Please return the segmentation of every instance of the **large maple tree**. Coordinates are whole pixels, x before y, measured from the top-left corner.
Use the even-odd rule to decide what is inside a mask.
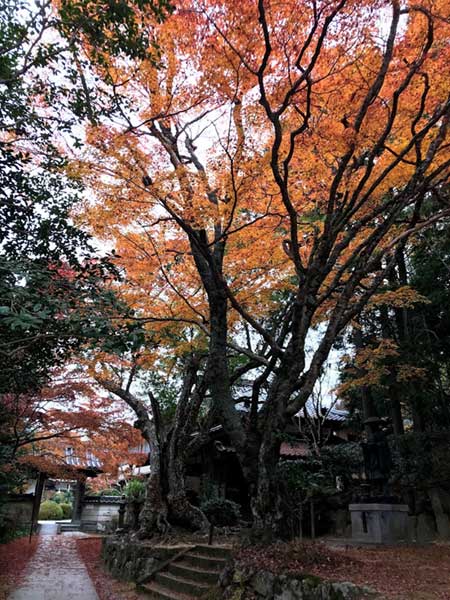
[[[141,353],[137,365],[151,367],[172,353],[179,357],[198,351],[204,356],[202,375],[212,403],[234,445],[250,489],[255,527],[275,532],[281,517],[276,479],[281,431],[308,399],[336,338],[374,296],[395,262],[395,253],[421,230],[450,214],[445,190],[450,168],[448,67],[450,62],[448,4],[442,1],[352,0],[220,1],[176,2],[173,14],[162,23],[143,11],[139,14],[151,40],[152,56],[125,61],[96,46],[94,67],[100,88],[113,90],[117,110],[113,119],[101,119],[86,131],[87,148],[71,168],[93,190],[82,217],[100,237],[115,245],[129,282],[122,292],[155,342]],[[236,407],[241,399],[248,404],[247,418]],[[252,388],[244,399],[240,390],[243,380]],[[314,328],[314,350],[306,355]],[[87,58],[92,54],[92,44],[84,44]],[[426,209],[432,197],[434,210]]]

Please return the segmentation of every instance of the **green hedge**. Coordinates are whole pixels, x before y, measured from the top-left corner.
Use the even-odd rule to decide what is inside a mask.
[[[72,505],[68,503],[61,503],[60,506],[62,510],[64,519],[68,519],[72,517]]]
[[[63,518],[63,510],[60,505],[50,500],[47,500],[42,503],[40,507],[39,516],[39,520],[58,520]]]

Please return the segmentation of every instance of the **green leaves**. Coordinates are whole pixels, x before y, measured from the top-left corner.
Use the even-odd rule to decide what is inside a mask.
[[[125,487],[124,490],[125,495],[129,501],[134,501],[138,502],[143,500],[145,495],[145,486],[143,482],[137,479],[132,479],[134,480],[129,481]]]
[[[123,320],[113,325],[112,316],[127,315],[128,308],[118,300],[111,286],[118,273],[108,258],[96,258],[92,242],[87,234],[72,223],[71,212],[80,200],[82,191],[79,181],[70,178],[65,174],[66,161],[54,143],[55,124],[61,131],[70,132],[74,125],[79,125],[78,114],[84,117],[88,111],[84,90],[80,89],[79,73],[68,64],[67,43],[54,32],[59,25],[49,7],[34,8],[26,5],[27,10],[20,12],[17,5],[9,0],[0,0],[0,130],[3,135],[0,145],[0,257],[0,393],[11,391],[20,392],[37,389],[46,379],[52,367],[60,365],[75,352],[90,344],[105,344],[106,348],[125,351],[142,343],[142,329],[124,326]],[[100,10],[96,4],[73,2],[67,5],[81,18],[87,18],[89,9]],[[43,43],[40,34],[52,29],[51,43]],[[39,69],[45,65],[53,76],[47,80]],[[121,17],[120,10],[112,15],[112,21],[118,23]],[[102,16],[102,26],[107,27],[108,14]],[[42,110],[43,99],[48,105],[46,110]]]
[[[89,0],[62,0],[60,11],[61,22],[59,28],[62,33],[66,38],[73,39],[82,36],[90,47],[94,61],[103,64],[105,53],[115,57],[120,56],[135,59],[152,59],[156,48],[152,43],[145,21],[146,14],[151,14],[160,22],[174,9],[168,0],[105,0],[101,2],[93,2]]]

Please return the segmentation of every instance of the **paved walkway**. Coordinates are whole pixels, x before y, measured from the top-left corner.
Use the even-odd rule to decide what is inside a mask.
[[[84,534],[70,533],[57,535],[57,525],[50,523],[41,526],[39,543],[35,554],[27,566],[22,584],[9,596],[8,600],[99,600],[97,594],[84,564],[77,553],[76,544],[76,536]]]

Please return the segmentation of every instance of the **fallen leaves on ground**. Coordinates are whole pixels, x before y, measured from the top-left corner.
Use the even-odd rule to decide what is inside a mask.
[[[377,590],[388,598],[398,600],[450,600],[450,544],[434,544],[426,546],[397,546],[369,548],[352,548],[337,550],[340,555],[346,557],[349,561],[358,560],[359,567],[349,570],[342,567],[336,571],[334,578],[341,580],[345,579],[361,585],[367,585]]]
[[[289,543],[279,543],[266,547],[245,548],[239,551],[236,557],[243,566],[267,570],[279,574],[288,572],[300,574],[305,573],[336,581],[349,581],[355,584],[372,588],[390,600],[450,600],[450,544],[435,544],[427,546],[363,547],[338,547],[332,548],[323,543],[315,543],[294,541]]]
[[[317,543],[293,541],[288,543],[278,543],[264,547],[250,547],[239,550],[236,555],[237,561],[250,568],[269,570],[275,573],[306,573],[335,581],[350,581],[358,585],[367,586],[377,591],[389,600],[450,600],[450,544],[434,544],[427,546],[364,547],[331,547],[325,543]],[[113,579],[106,571],[100,558],[101,538],[78,538],[77,543],[78,551],[88,570],[100,600],[136,600],[140,598],[130,585]]]
[[[240,550],[236,557],[239,563],[251,569],[266,570],[278,575],[288,572],[293,573],[299,573],[312,572],[313,568],[328,571],[339,569],[343,566],[355,568],[358,561],[348,559],[338,553],[332,551],[322,544],[316,543],[302,543],[298,540],[287,543],[280,542],[267,546],[259,546],[247,547]]]
[[[5,600],[11,590],[19,585],[23,576],[26,566],[36,550],[38,542],[37,536],[33,536],[30,543],[28,536],[16,539],[4,544],[0,544],[0,600]]]
[[[111,575],[106,570],[100,557],[102,539],[97,537],[93,538],[77,538],[76,542],[78,552],[88,571],[100,600],[137,600],[140,598],[133,588],[133,584],[118,581],[113,579]]]

